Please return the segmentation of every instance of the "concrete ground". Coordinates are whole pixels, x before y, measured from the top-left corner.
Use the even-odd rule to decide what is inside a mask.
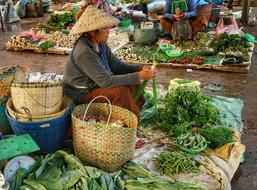
[[[253,190],[257,189],[257,142],[257,89],[257,57],[255,54],[252,59],[252,65],[249,74],[241,74],[205,71],[199,71],[195,70],[189,73],[184,69],[158,68],[158,82],[165,87],[167,87],[171,79],[178,77],[178,78],[193,79],[201,81],[204,86],[210,83],[215,83],[223,86],[222,90],[213,94],[239,98],[243,99],[244,105],[242,116],[244,123],[244,133],[242,136],[242,143],[246,145],[245,163],[241,164],[232,182],[232,190]],[[39,19],[30,19],[22,20],[22,22],[15,24],[6,25],[7,32],[0,32],[0,67],[15,64],[23,65],[29,67],[31,71],[46,72],[54,72],[63,74],[64,64],[67,60],[67,56],[36,54],[28,52],[14,52],[5,50],[5,44],[9,39],[13,35],[29,29],[37,24],[37,23],[45,20],[45,18]],[[245,28],[246,31],[257,37],[257,26]]]

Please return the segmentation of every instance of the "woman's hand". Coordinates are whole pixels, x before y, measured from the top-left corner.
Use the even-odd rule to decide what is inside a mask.
[[[154,76],[154,71],[150,70],[152,69],[148,69],[144,68],[146,69],[143,68],[143,70],[139,72],[139,78],[143,80],[149,80],[153,78]]]

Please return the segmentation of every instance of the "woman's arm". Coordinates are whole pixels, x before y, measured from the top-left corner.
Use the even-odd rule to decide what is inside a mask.
[[[106,45],[107,57],[108,55],[109,61],[109,65],[111,69],[112,72],[117,75],[124,74],[132,73],[137,72],[142,70],[142,66],[138,65],[126,64],[123,62],[112,53],[110,48]]]
[[[185,13],[185,17],[188,18],[190,18],[196,16],[196,4],[195,0],[188,0],[188,9],[189,9],[187,13]]]
[[[97,54],[90,52],[85,52],[75,57],[76,63],[84,73],[90,77],[98,86],[103,87],[111,87],[125,85],[131,85],[138,84],[140,83],[139,79],[139,75],[137,72],[128,74],[120,75],[111,75],[106,69],[102,63],[101,60]]]
[[[164,17],[167,18],[171,20],[173,20],[172,7],[172,1],[170,0],[166,0],[164,11]]]

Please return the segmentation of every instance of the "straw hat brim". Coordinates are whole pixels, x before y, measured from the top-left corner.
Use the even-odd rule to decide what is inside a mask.
[[[70,33],[73,34],[82,34],[86,32],[94,31],[95,30],[113,26],[118,25],[120,21],[116,18],[112,16],[110,16],[101,10],[91,5],[92,6],[88,6],[79,19],[75,24],[72,29]]]

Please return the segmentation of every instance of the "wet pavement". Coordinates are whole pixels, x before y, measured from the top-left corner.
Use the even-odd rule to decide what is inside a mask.
[[[241,74],[217,72],[211,71],[201,71],[193,70],[193,72],[188,72],[184,69],[159,68],[157,74],[159,83],[165,87],[167,87],[171,79],[175,78],[179,78],[199,80],[204,86],[213,83],[222,85],[222,90],[211,94],[240,98],[244,101],[244,107],[242,115],[244,123],[244,133],[242,136],[242,143],[246,145],[247,147],[245,155],[246,163],[241,164],[232,182],[232,190],[253,190],[257,189],[257,132],[257,62],[257,57],[255,54],[252,58],[252,65],[249,74]],[[42,18],[40,19],[26,19],[19,23],[6,25],[7,32],[0,31],[0,67],[16,64],[23,65],[29,67],[31,71],[46,72],[54,72],[63,74],[64,64],[68,57],[69,56],[51,55],[37,54],[29,52],[14,52],[5,50],[5,43],[9,40],[12,35],[17,34],[23,31],[28,30],[46,18]],[[257,27],[245,28],[246,31],[257,37]]]

